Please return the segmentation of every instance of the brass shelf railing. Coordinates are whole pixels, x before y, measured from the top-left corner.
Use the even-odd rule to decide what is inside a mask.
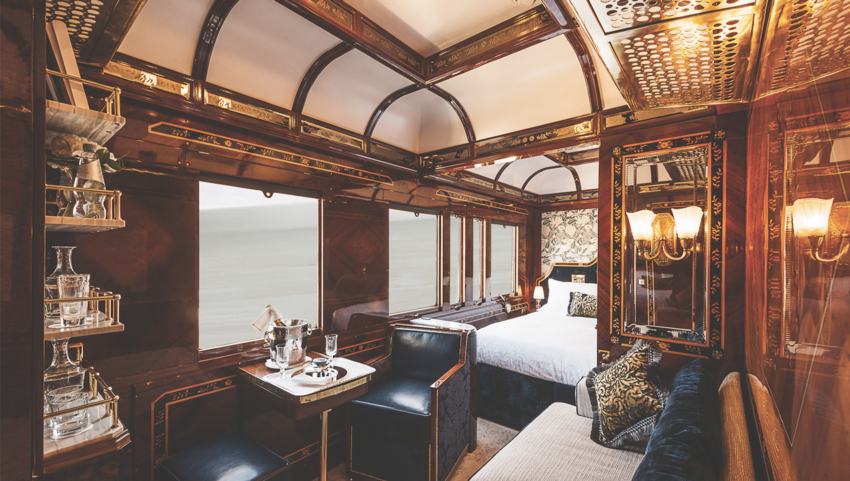
[[[76,81],[102,90],[111,91],[111,93],[105,100],[105,104],[102,111],[110,115],[121,116],[121,108],[120,99],[121,89],[117,87],[111,86],[82,78],[47,69],[46,72],[48,75]]]
[[[43,414],[43,420],[47,421],[52,418],[65,415],[100,406],[106,406],[105,416],[111,417],[112,427],[114,428],[119,426],[118,411],[118,406],[119,396],[114,394],[111,387],[106,384],[97,372],[91,367],[85,367],[87,378],[84,384],[88,386],[88,391],[91,395],[92,399],[97,399],[99,394],[103,398],[84,405],[56,412]]]
[[[73,302],[88,302],[90,310],[97,312],[97,317],[92,324],[59,328],[51,328],[46,326],[44,330],[44,340],[50,340],[63,339],[75,337],[80,337],[113,332],[123,331],[124,327],[119,321],[119,311],[121,295],[110,292],[102,292],[99,288],[91,287],[91,296],[78,298],[45,299],[44,304],[68,303]],[[104,319],[99,319],[102,313]]]

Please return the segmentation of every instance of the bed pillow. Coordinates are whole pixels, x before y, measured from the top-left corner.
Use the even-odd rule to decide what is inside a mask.
[[[586,385],[593,409],[592,440],[607,447],[620,447],[639,442],[651,435],[666,402],[668,393],[658,379],[655,373],[660,364],[661,352],[653,343],[641,340],[621,358],[609,365],[603,365],[593,369],[587,376]]]
[[[597,296],[578,292],[571,292],[568,315],[574,317],[597,318]]]
[[[547,302],[542,310],[553,312],[561,312],[568,313],[570,306],[570,293],[575,292],[596,295],[597,291],[597,285],[595,284],[564,282],[549,279],[548,284],[548,293]]]

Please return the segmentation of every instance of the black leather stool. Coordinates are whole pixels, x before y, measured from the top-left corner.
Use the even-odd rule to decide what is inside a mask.
[[[188,450],[169,457],[160,462],[156,470],[156,480],[162,481],[290,481],[290,462],[272,452],[262,445],[240,433],[233,433],[203,443]]]

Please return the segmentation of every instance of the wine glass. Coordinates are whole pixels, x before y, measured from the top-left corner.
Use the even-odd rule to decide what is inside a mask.
[[[284,379],[285,369],[289,366],[290,358],[292,351],[288,343],[283,342],[277,345],[275,349],[276,351],[275,361],[280,370],[280,375],[282,381]]]
[[[337,352],[337,346],[338,334],[330,334],[325,336],[326,344],[326,353],[331,360],[331,368],[333,365],[333,358]]]

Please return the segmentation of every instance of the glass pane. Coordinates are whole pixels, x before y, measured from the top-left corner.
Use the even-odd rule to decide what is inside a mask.
[[[305,319],[316,326],[318,313],[318,200],[276,193],[267,199],[261,191],[202,182],[200,186],[199,239],[200,244],[199,255],[200,298],[199,313],[200,347],[204,348],[258,339],[263,336],[251,324],[267,305],[275,306],[284,317]]]
[[[438,216],[420,213],[418,218],[414,213],[389,209],[389,275],[389,312],[395,313],[434,306],[436,305],[437,283],[437,226]]]
[[[515,271],[516,253],[515,237],[516,227],[494,224],[492,224],[491,231],[491,292],[492,296],[506,295],[514,292],[516,284],[514,275]]]
[[[471,274],[473,278],[473,287],[472,300],[477,300],[482,298],[481,289],[481,282],[483,273],[482,254],[482,221],[479,219],[474,219],[473,226],[473,271]]]
[[[462,284],[462,273],[461,254],[463,246],[461,245],[462,220],[456,217],[452,217],[450,223],[451,235],[450,258],[451,286],[451,293],[450,304],[457,304],[460,300],[460,295]]]

